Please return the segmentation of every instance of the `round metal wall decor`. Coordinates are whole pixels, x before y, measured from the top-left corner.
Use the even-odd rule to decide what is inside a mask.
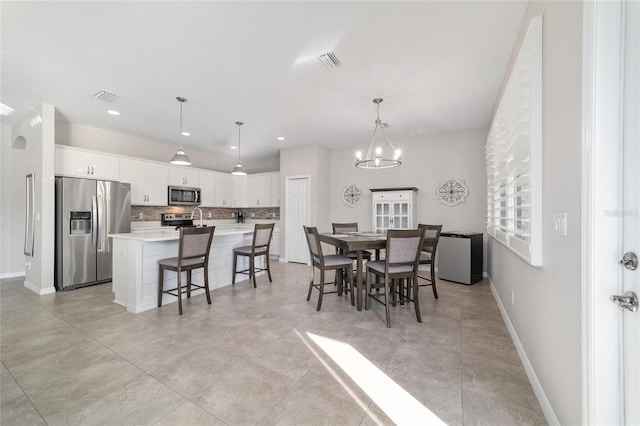
[[[449,178],[443,181],[437,189],[436,194],[440,201],[441,202],[451,207],[463,202],[468,195],[468,188],[465,184],[464,180],[460,179]]]
[[[353,207],[357,206],[360,202],[362,198],[362,192],[360,188],[354,184],[345,187],[342,194],[342,199],[348,206]]]

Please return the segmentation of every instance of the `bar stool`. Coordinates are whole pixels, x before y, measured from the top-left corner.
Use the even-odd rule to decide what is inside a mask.
[[[332,223],[333,233],[335,234],[339,234],[353,232],[358,232],[358,223]],[[344,256],[351,258],[353,260],[357,259],[357,251],[350,251],[345,253],[344,252]],[[372,255],[370,251],[363,251],[362,255],[364,260],[369,261]]]
[[[431,285],[433,293],[435,298],[438,299],[435,274],[435,260],[436,252],[441,231],[443,225],[435,225],[419,224],[417,229],[424,229],[425,239],[433,239],[433,245],[422,249],[419,262],[418,273],[418,277],[426,281],[426,283],[418,284],[419,287]],[[423,276],[429,273],[429,277]]]
[[[210,249],[215,227],[189,228],[183,226],[180,230],[178,256],[159,260],[158,303],[158,307],[162,307],[162,299],[164,292],[178,297],[179,314],[182,315],[182,294],[186,292],[189,299],[191,295],[192,286],[196,289],[204,289],[208,304],[211,304],[211,299],[209,291],[208,276],[208,268]],[[177,272],[177,287],[172,289],[164,290],[164,270],[168,270]],[[193,284],[191,279],[193,269],[204,268],[204,285]],[[183,291],[181,280],[182,272],[186,272],[187,276],[187,285]]]
[[[267,271],[269,282],[272,282],[270,271],[269,254],[269,250],[274,226],[274,222],[269,224],[256,224],[254,229],[253,242],[251,246],[238,247],[233,250],[233,269],[232,284],[235,284],[236,274],[246,274],[253,279],[253,285],[256,289],[256,272]],[[237,271],[237,260],[238,256],[242,256],[249,257],[249,268],[241,271]],[[255,258],[259,256],[265,256],[266,268],[259,268],[255,266]]]

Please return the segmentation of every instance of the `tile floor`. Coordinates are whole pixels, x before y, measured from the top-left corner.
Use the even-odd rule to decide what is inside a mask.
[[[273,262],[274,283],[260,276],[257,290],[247,281],[212,292],[212,306],[201,295],[185,302],[185,315],[179,317],[176,303],[136,315],[113,303],[110,283],[46,296],[38,296],[23,287],[20,278],[0,281],[1,425],[53,424],[260,425],[285,424],[313,425],[432,424],[438,419],[447,424],[521,425],[546,423],[486,281],[470,286],[438,282],[439,299],[435,301],[429,287],[421,288],[422,325],[416,322],[413,307],[399,305],[391,309],[392,329],[385,328],[383,306],[375,303],[370,311],[357,312],[345,297],[325,295],[321,312],[316,312],[317,291],[306,301],[308,266]]]

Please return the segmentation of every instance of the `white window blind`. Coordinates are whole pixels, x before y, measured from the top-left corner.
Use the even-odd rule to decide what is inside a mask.
[[[542,16],[532,18],[516,58],[503,93],[499,101],[486,143],[487,199],[487,232],[531,264],[538,266],[542,263],[542,126]]]

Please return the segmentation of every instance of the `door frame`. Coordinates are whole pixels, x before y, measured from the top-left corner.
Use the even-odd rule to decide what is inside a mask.
[[[289,262],[289,243],[288,245],[290,229],[288,225],[290,213],[289,194],[290,189],[289,184],[290,180],[301,179],[307,179],[308,184],[307,189],[307,216],[306,220],[307,226],[310,222],[311,212],[311,175],[295,175],[291,176],[285,176],[285,222],[284,245],[285,246],[284,253],[285,253],[284,260],[285,262]]]
[[[624,0],[583,2],[583,80],[582,191],[582,270],[583,280],[582,303],[582,376],[583,424],[621,424],[624,418],[621,385],[618,369],[611,366],[620,366],[620,350],[621,310],[607,298],[612,294],[619,294],[622,284],[622,274],[617,262],[620,251],[622,218],[620,214],[622,198],[622,127],[622,84],[623,42],[622,37]]]

